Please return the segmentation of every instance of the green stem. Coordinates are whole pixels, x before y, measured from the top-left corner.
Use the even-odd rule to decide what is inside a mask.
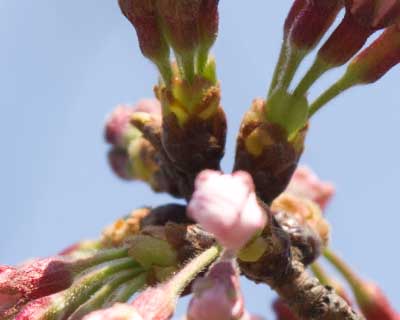
[[[112,261],[104,265],[101,265],[90,271],[85,274],[79,279],[68,289],[54,296],[54,304],[39,320],[48,320],[65,319],[81,305],[87,301],[91,295],[104,285],[108,277],[109,277],[122,270],[129,269],[133,270],[137,273],[143,272],[143,270],[133,259],[128,257]]]
[[[199,74],[203,74],[205,67],[208,61],[209,49],[208,47],[202,46],[198,49],[196,65],[197,65],[197,73]]]
[[[106,300],[119,285],[137,275],[137,270],[125,270],[121,272],[114,275],[108,279],[107,283],[103,285],[103,287],[98,290],[88,301],[78,307],[68,319],[69,320],[79,320],[83,318],[87,314],[93,311],[101,308]]]
[[[76,275],[85,270],[89,268],[107,261],[114,260],[122,258],[127,257],[128,253],[128,249],[124,247],[120,248],[108,249],[97,251],[83,258],[73,259],[72,261],[73,267],[72,265],[73,273]]]
[[[108,299],[104,302],[103,307],[107,307],[112,306],[115,302],[125,302],[129,300],[136,292],[140,290],[146,285],[147,279],[147,273],[141,273],[133,279],[121,285],[112,293]]]
[[[353,79],[345,74],[344,76],[335,83],[317,98],[314,103],[310,106],[309,113],[309,118],[310,118],[321,108],[330,101],[346,90],[353,86],[355,83]]]
[[[293,95],[298,96],[304,96],[315,82],[328,70],[329,70],[329,66],[321,61],[317,59],[316,59],[312,66],[310,68],[300,82],[294,91]]]
[[[287,56],[284,63],[281,71],[278,76],[277,83],[276,87],[271,91],[271,95],[277,90],[282,90],[287,91],[300,64],[305,56],[305,52],[294,48],[287,48],[287,53],[286,51]]]
[[[166,86],[169,87],[170,83],[171,85],[172,77],[172,70],[170,62],[168,58],[167,59],[160,61],[154,61]]]
[[[327,260],[339,271],[349,284],[351,287],[358,301],[364,297],[363,286],[363,282],[345,262],[336,254],[327,247],[324,251],[324,255]]]
[[[319,263],[315,262],[310,267],[313,273],[320,282],[321,284],[326,286],[327,285],[332,286],[332,282],[329,276]]]
[[[213,246],[200,254],[184,266],[166,285],[170,286],[172,296],[178,297],[185,288],[196,276],[216,259],[217,259],[220,253],[220,248],[217,246]]]
[[[268,93],[268,96],[270,96],[274,90],[278,82],[279,77],[286,62],[287,53],[287,41],[285,38],[282,43],[278,60],[277,64],[276,64],[272,79]]]

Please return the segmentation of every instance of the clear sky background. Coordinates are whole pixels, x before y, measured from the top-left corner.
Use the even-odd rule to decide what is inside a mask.
[[[175,201],[166,195],[156,195],[144,184],[122,182],[111,173],[106,160],[107,147],[102,136],[105,117],[119,103],[132,103],[143,97],[152,96],[152,88],[157,76],[155,68],[140,55],[134,31],[119,11],[116,0],[80,0],[60,1],[48,0],[22,1],[0,0],[0,108],[1,112],[0,137],[1,145],[0,170],[0,264],[14,264],[34,256],[47,256],[80,239],[96,237],[105,225],[140,205],[157,205]],[[332,245],[349,262],[366,277],[378,282],[390,297],[395,306],[400,310],[399,277],[400,261],[398,248],[400,218],[399,199],[400,163],[399,139],[400,107],[399,90],[400,68],[395,68],[378,83],[372,86],[358,88],[341,96],[313,119],[302,162],[308,164],[323,178],[333,181],[337,187],[337,194],[327,213],[333,228]],[[228,171],[232,168],[235,137],[242,116],[254,97],[265,96],[277,56],[282,35],[282,24],[292,1],[236,1],[222,0],[220,6],[221,18],[219,38],[214,49],[223,91],[223,104],[229,119],[229,135],[223,167]],[[258,313],[266,313],[272,293],[264,286],[257,286],[245,282],[247,308]],[[340,69],[327,75],[311,94],[312,98],[344,71]]]

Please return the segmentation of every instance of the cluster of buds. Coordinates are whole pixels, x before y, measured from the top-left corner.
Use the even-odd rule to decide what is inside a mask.
[[[109,159],[110,165],[115,173],[121,178],[127,180],[140,180],[149,184],[153,190],[158,192],[162,191],[177,195],[176,186],[165,171],[160,160],[160,154],[151,142],[144,138],[142,132],[133,124],[133,119],[138,118],[143,118],[159,126],[161,125],[161,107],[159,101],[155,99],[145,99],[140,101],[133,107],[121,105],[116,108],[108,118],[105,128],[105,139],[112,146],[109,152]]]
[[[165,0],[146,1],[120,0],[119,4],[124,14],[136,29],[142,53],[156,64],[161,75],[161,80],[155,89],[155,93],[162,106],[162,135],[160,133],[161,147],[171,163],[170,170],[179,172],[188,182],[186,188],[193,189],[193,180],[201,170],[208,168],[219,169],[219,163],[224,153],[226,129],[226,122],[225,115],[220,105],[220,88],[217,80],[215,61],[209,54],[210,49],[215,41],[218,29],[218,0],[197,0],[193,1]],[[176,62],[170,62],[170,48],[175,53]],[[190,192],[182,192],[187,199]]]
[[[174,315],[177,298],[192,291],[193,296],[188,309],[187,320],[219,319],[258,320],[245,309],[238,278],[242,273],[252,280],[268,284],[280,294],[273,307],[279,319],[361,319],[350,309],[351,302],[342,286],[328,275],[316,261],[322,253],[343,275],[351,287],[360,310],[368,320],[394,320],[399,318],[381,291],[375,286],[360,279],[328,247],[330,228],[322,213],[335,192],[332,184],[320,181],[308,168],[296,168],[303,151],[310,117],[325,104],[341,92],[357,84],[375,82],[400,61],[400,0],[295,0],[284,25],[283,46],[267,99],[255,99],[242,121],[237,140],[234,173],[226,175],[220,171],[220,161],[224,153],[227,124],[224,111],[220,105],[221,95],[214,58],[209,55],[218,31],[218,0],[118,0],[122,12],[135,28],[142,53],[156,65],[161,77],[154,89],[156,99],[141,101],[133,107],[119,105],[106,122],[105,137],[110,146],[109,162],[116,174],[126,180],[142,180],[156,190],[186,199],[187,204],[138,209],[106,228],[100,240],[78,243],[68,248],[55,257],[30,261],[18,267],[0,266],[0,318],[7,320],[46,320],[50,319],[89,320],[168,320]],[[350,62],[345,75],[313,103],[308,102],[307,91],[325,71]],[[344,18],[318,51],[316,61],[297,86],[291,91],[290,85],[301,62],[318,44],[328,31],[343,8],[345,12]],[[369,46],[358,54],[370,35],[384,28],[382,34]],[[123,304],[141,289],[145,289],[132,302]],[[309,266],[316,279],[308,273]],[[173,51],[175,62],[170,58]]]

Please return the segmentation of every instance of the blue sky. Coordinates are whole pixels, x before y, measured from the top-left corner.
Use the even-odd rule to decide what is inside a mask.
[[[0,238],[0,264],[15,264],[29,257],[50,255],[69,244],[83,238],[96,237],[105,225],[141,205],[156,205],[174,201],[166,195],[155,195],[142,183],[125,183],[114,177],[107,165],[106,156],[107,147],[103,140],[102,131],[105,117],[117,103],[132,103],[143,97],[152,96],[152,88],[157,76],[154,67],[140,55],[134,31],[120,13],[116,1],[85,0],[55,1],[51,0],[19,1],[0,0],[0,85],[2,89],[0,97],[1,122],[0,135],[2,146],[0,161],[0,212],[2,220]],[[400,222],[398,199],[400,175],[400,154],[397,128],[400,121],[399,77],[400,68],[395,68],[378,83],[372,86],[357,88],[342,95],[313,119],[302,162],[311,166],[322,178],[334,181],[338,193],[326,214],[332,226],[332,245],[364,276],[378,282],[391,298],[395,306],[400,309],[398,273],[400,266],[397,235]],[[229,119],[227,151],[222,165],[227,172],[232,167],[235,136],[242,116],[254,97],[265,96],[280,46],[282,23],[291,1],[269,1],[253,0],[249,2],[235,1],[221,1],[221,24],[219,37],[214,50],[223,92],[223,104]],[[268,300],[272,295],[267,287],[244,284],[249,309],[261,313],[268,308]],[[312,98],[344,71],[340,69],[326,75],[311,93]]]

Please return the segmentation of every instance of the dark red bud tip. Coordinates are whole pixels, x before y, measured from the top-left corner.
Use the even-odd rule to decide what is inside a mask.
[[[293,10],[289,15],[290,20],[286,22],[285,28],[287,28],[293,20],[289,33],[289,40],[299,49],[308,51],[315,47],[334,21],[338,13],[342,7],[342,1],[338,0],[331,0],[329,1],[307,1],[307,4],[300,10],[301,3],[295,4],[296,7]],[[296,18],[291,17],[297,12]]]
[[[375,31],[389,26],[397,22],[400,16],[400,1],[396,0],[346,0],[346,4],[345,2],[347,12],[353,16],[360,24]]]
[[[346,14],[343,20],[319,51],[318,56],[322,61],[331,67],[343,65],[355,55],[362,47],[373,31],[369,28],[367,28],[362,25],[350,14]]]
[[[284,37],[286,38],[289,33],[289,32],[300,13],[307,4],[308,0],[295,0],[289,12],[284,24]]]
[[[200,7],[199,18],[199,24],[200,42],[202,46],[206,48],[210,48],[213,44],[217,36],[218,30],[219,19],[218,6],[219,0],[202,0]]]
[[[385,30],[382,34],[376,41],[363,51],[353,60],[349,66],[348,71],[349,76],[354,77],[358,83],[372,83],[378,80],[389,71],[389,70],[400,62],[400,25],[398,26],[393,26]]]
[[[143,55],[147,57],[156,63],[163,63],[169,58],[169,47],[164,37],[158,21],[158,17],[156,5],[154,0],[145,0],[141,1],[129,0],[119,0],[119,5],[123,13],[136,29],[140,47]]]
[[[366,283],[363,289],[365,296],[357,298],[359,305],[360,309],[365,316],[367,320],[399,320],[400,315],[394,310],[390,303],[388,299],[379,287],[371,283]]]

